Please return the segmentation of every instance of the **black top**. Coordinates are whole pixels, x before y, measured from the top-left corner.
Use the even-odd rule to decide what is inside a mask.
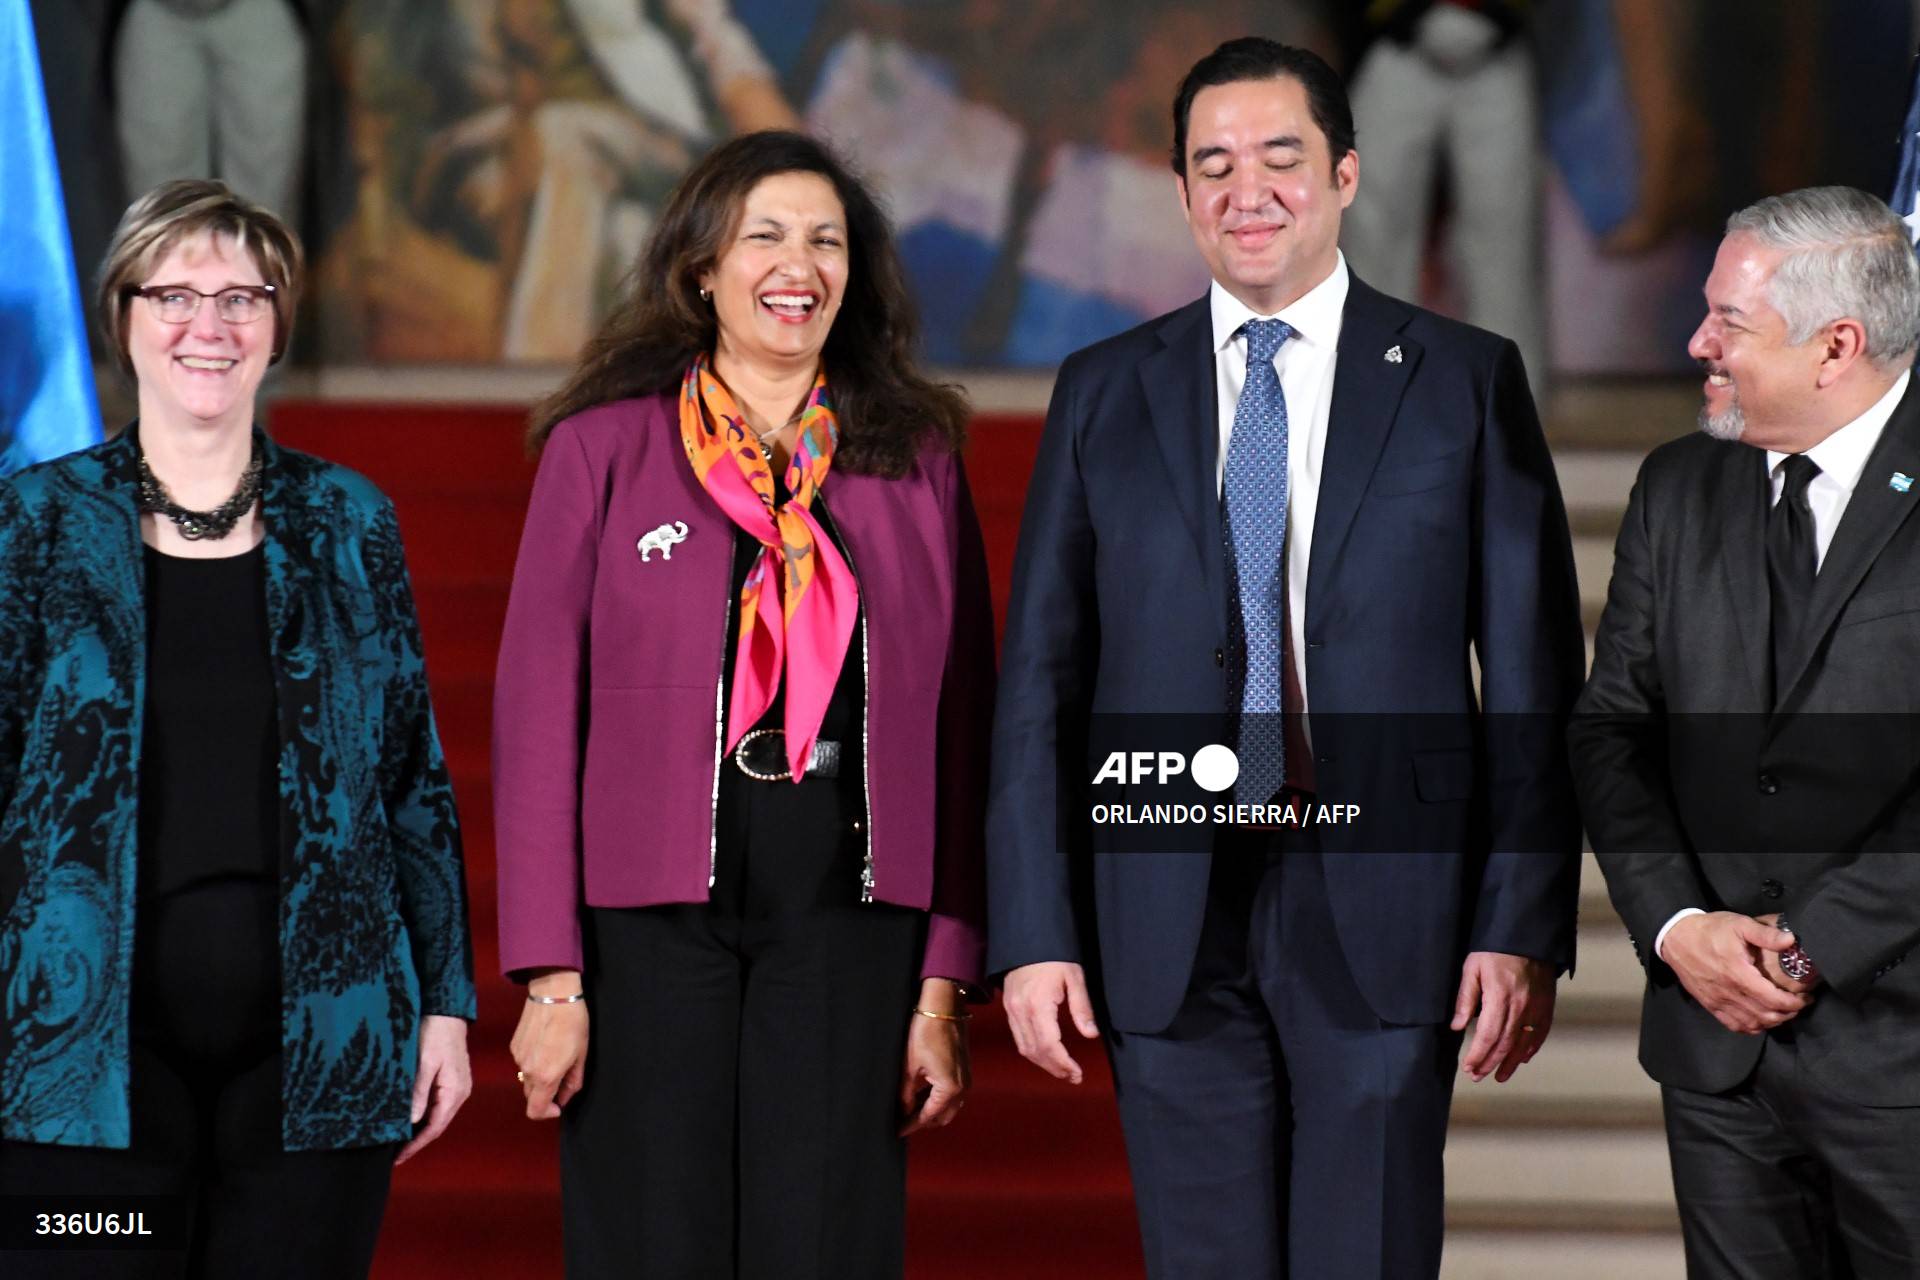
[[[139,891],[150,898],[170,894],[218,877],[253,877],[278,883],[279,805],[276,766],[279,751],[278,706],[268,639],[263,547],[233,557],[205,560],[170,556],[145,548],[148,643],[146,704],[139,771]]]

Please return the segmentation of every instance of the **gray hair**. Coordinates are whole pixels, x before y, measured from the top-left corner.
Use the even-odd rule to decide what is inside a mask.
[[[1765,198],[1731,215],[1726,233],[1743,232],[1786,254],[1769,282],[1768,299],[1786,321],[1790,345],[1803,344],[1820,328],[1842,318],[1858,319],[1865,329],[1867,357],[1878,367],[1920,346],[1920,265],[1906,224],[1883,201],[1864,191],[1843,185],[1802,189]]]

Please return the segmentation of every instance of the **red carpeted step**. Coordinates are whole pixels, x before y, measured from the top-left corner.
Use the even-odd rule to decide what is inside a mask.
[[[505,585],[510,580],[525,518],[525,494],[484,494],[403,494],[395,499],[410,574],[416,583],[492,581]]]
[[[523,1094],[509,1063],[504,1080],[476,1078],[474,1091],[445,1134],[395,1173],[394,1193],[433,1194],[450,1191],[522,1191],[541,1199],[558,1194],[557,1125],[527,1119]]]
[[[430,692],[434,714],[449,769],[457,776],[485,774],[490,762],[491,725],[493,682],[490,674],[458,676],[430,675]]]
[[[280,400],[272,406],[270,429],[278,442],[350,467],[372,479],[397,503],[409,495],[431,493],[524,494],[531,486],[535,463],[523,445],[528,411],[515,406],[393,404]]]
[[[906,1276],[911,1280],[1133,1280],[1145,1275],[1131,1205],[1104,1195],[1063,1190],[1049,1196],[985,1194],[925,1205],[913,1196],[908,1217]],[[547,1280],[562,1273],[562,1236],[559,1197],[518,1190],[399,1192],[409,1165],[397,1180],[371,1280]]]
[[[422,581],[416,576],[413,585],[429,673],[436,677],[493,677],[508,598],[506,572],[467,581]]]
[[[1004,627],[1018,527],[1039,441],[1039,420],[1031,415],[991,415],[974,419],[966,461],[968,476],[986,548],[997,628]]]
[[[397,1171],[371,1280],[545,1280],[562,1275],[561,1217],[557,1188],[547,1191],[487,1189],[483,1187],[408,1190],[409,1175],[414,1164],[429,1159],[433,1149]]]
[[[1099,1280],[1136,1280],[1145,1275],[1136,1220],[1130,1199],[1065,1186],[1047,1194],[986,1192],[929,1203],[910,1195],[906,1275],[912,1280]]]

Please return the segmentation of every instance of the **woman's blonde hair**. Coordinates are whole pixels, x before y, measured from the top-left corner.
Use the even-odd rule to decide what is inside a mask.
[[[123,374],[134,377],[127,344],[127,316],[133,295],[129,292],[178,245],[197,236],[224,237],[250,254],[266,283],[273,286],[274,336],[270,362],[277,363],[287,348],[304,273],[304,255],[298,238],[275,214],[239,196],[223,182],[211,179],[182,179],[165,182],[134,202],[119,221],[99,271],[96,288],[96,307],[102,331]]]

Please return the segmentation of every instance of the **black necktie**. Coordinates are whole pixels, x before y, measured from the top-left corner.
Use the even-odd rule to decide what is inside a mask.
[[[1813,588],[1816,571],[1816,542],[1811,512],[1807,500],[1808,485],[1819,472],[1818,465],[1802,454],[1788,456],[1783,462],[1784,484],[1781,495],[1770,511],[1766,535],[1768,572],[1771,600],[1772,655],[1776,698],[1782,693],[1780,682],[1784,679]]]

